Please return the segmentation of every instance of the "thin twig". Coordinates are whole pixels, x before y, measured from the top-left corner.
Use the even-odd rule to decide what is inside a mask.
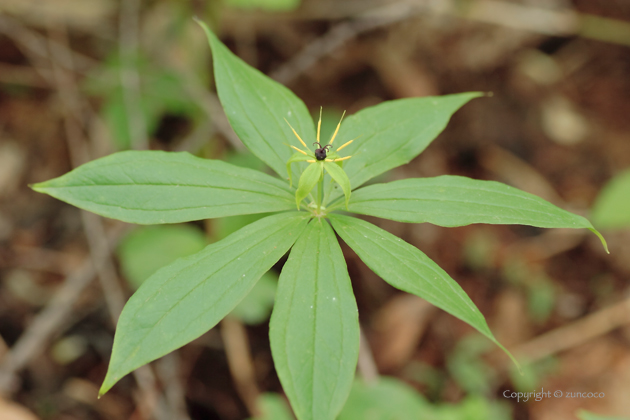
[[[26,270],[47,272],[65,275],[69,275],[73,257],[68,253],[57,251],[49,250],[37,247],[21,246],[13,246],[13,253],[8,262],[0,262],[0,268],[8,267],[26,269]]]
[[[260,392],[256,384],[255,371],[249,348],[249,344],[246,331],[241,321],[233,317],[228,316],[221,321],[221,334],[224,344],[229,367],[233,379],[238,393],[251,415],[257,418],[260,414],[260,410],[257,404],[258,396]]]
[[[607,42],[630,46],[630,23],[618,20],[603,18],[577,12],[571,9],[554,10],[523,5],[505,1],[487,0],[470,0],[456,3],[431,0],[419,0],[415,1],[404,0],[382,7],[377,7],[362,13],[346,17],[354,19],[336,25],[325,34],[304,47],[301,51],[269,75],[283,84],[290,83],[324,57],[335,51],[352,39],[363,33],[425,13],[429,15],[441,15],[497,25],[552,36],[568,36],[575,35]],[[319,15],[320,20],[327,17]]]
[[[77,87],[70,74],[61,68],[58,61],[63,61],[71,63],[72,57],[67,54],[68,48],[62,49],[56,48],[56,44],[51,43],[50,47],[51,53],[51,61],[58,93],[61,100],[64,117],[64,125],[73,167],[77,167],[90,160],[88,152],[84,142],[85,137],[81,125],[83,118],[81,110],[80,94]],[[115,325],[124,304],[125,298],[124,293],[117,281],[116,269],[109,259],[100,269],[98,273],[101,280],[105,296],[112,320]],[[94,214],[83,211],[81,213],[83,226],[86,231],[86,235],[91,253],[100,253],[106,245],[103,240],[105,231],[100,218]],[[65,30],[50,30],[50,39],[57,39],[62,45],[67,42]]]
[[[100,250],[92,256],[92,259],[86,259],[80,267],[67,276],[63,283],[44,308],[37,315],[0,363],[0,393],[9,393],[15,390],[15,374],[21,370],[42,351],[49,340],[57,331],[61,330],[64,322],[73,311],[73,306],[85,288],[89,285],[96,274],[96,267],[101,267],[111,254],[111,248]],[[115,231],[110,232],[107,244],[114,244],[124,232],[124,226],[120,225]]]
[[[0,63],[0,83],[23,85],[31,87],[42,88],[46,88],[50,86],[46,79],[50,77],[49,72],[44,69],[37,70],[30,67],[6,64],[7,63]],[[42,77],[42,73],[46,75]]]
[[[41,310],[18,340],[11,348],[9,352],[2,360],[0,367],[0,393],[13,393],[17,387],[15,374],[24,368],[28,362],[41,353],[51,336],[55,334],[72,311],[74,304],[84,289],[88,286],[95,275],[95,265],[101,265],[108,255],[101,254],[94,262],[88,259],[80,267],[67,277],[43,310]]]
[[[513,350],[513,354],[517,359],[534,362],[577,346],[622,326],[630,324],[630,297],[612,306],[600,310],[565,326],[561,327],[539,336],[530,341],[520,345]]]
[[[165,392],[167,401],[173,412],[173,420],[189,420],[190,418],[187,412],[186,401],[186,391],[183,385],[183,381],[181,373],[181,362],[178,352],[173,352],[158,360],[156,364],[158,374],[163,384],[165,384]]]
[[[217,131],[215,126],[210,119],[207,119],[198,124],[198,126],[189,135],[176,145],[173,151],[186,151],[195,154],[214,136]],[[244,146],[239,141],[241,149]]]
[[[375,361],[368,341],[364,333],[363,328],[360,331],[360,343],[358,363],[358,368],[365,382],[369,384],[377,383],[379,376],[378,369]]]
[[[356,20],[341,23],[335,26],[324,35],[308,45],[292,58],[269,75],[284,85],[291,82],[322,58],[330,54],[360,34],[407,19],[426,9],[422,7],[415,7],[407,2],[400,2],[390,5],[374,9],[357,16]]]
[[[222,106],[216,94],[208,92],[206,88],[196,76],[190,72],[179,70],[179,74],[186,82],[184,86],[186,93],[200,105],[213,124],[213,128],[222,134],[232,146],[235,150],[245,150],[245,146],[236,134],[229,123]]]
[[[59,49],[65,49],[67,54],[72,57],[73,67],[83,72],[99,64],[97,61],[91,58],[77,52],[68,50],[65,46],[61,45],[55,41],[47,39],[35,31],[29,29],[22,24],[17,20],[6,15],[0,14],[0,33],[14,40],[19,48],[36,64],[38,62],[48,64],[48,46],[51,42]],[[50,73],[40,75],[52,84],[53,75]],[[68,63],[59,63],[69,71]],[[46,65],[34,67],[46,68]]]

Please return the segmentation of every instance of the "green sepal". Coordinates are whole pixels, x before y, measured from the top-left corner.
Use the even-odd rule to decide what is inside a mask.
[[[302,174],[298,184],[298,188],[296,192],[296,205],[299,211],[300,204],[303,199],[307,197],[312,190],[320,179],[323,173],[323,166],[321,162],[317,162],[310,164]]]
[[[325,162],[324,167],[333,180],[339,184],[344,192],[346,209],[348,209],[348,203],[350,198],[351,192],[351,187],[349,179],[344,170],[337,165],[336,163],[332,162]]]
[[[290,159],[288,160],[286,165],[288,174],[288,178],[290,182],[290,188],[292,185],[292,177],[291,164],[295,162],[300,162],[308,160],[311,160],[315,159],[315,156],[310,156],[299,153],[296,152],[296,153],[292,155]]]
[[[327,159],[338,159],[342,157],[336,152],[334,151],[329,151],[327,154]]]

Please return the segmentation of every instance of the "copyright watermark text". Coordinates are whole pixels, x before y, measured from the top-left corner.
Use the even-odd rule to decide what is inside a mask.
[[[502,393],[504,397],[510,399],[517,399],[517,402],[526,402],[530,400],[539,401],[545,398],[587,399],[600,398],[604,398],[605,394],[602,392],[576,392],[572,391],[564,392],[560,390],[550,391],[545,391],[542,387],[540,391],[520,392],[506,390]]]

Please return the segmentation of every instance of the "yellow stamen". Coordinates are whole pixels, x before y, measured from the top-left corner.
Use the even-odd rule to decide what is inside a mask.
[[[326,159],[326,161],[333,162],[343,161],[351,158],[353,156],[348,156],[346,157],[334,159]]]
[[[315,160],[306,160],[306,162],[311,163],[313,163],[317,161]]]
[[[320,131],[321,127],[322,113],[322,108],[320,105],[320,113],[317,130],[317,141],[319,144],[320,140]]]
[[[308,156],[308,154],[302,150],[292,145],[290,145],[290,147],[299,152],[303,154]]]
[[[286,118],[284,119],[292,130],[295,135],[304,147],[308,149],[308,147],[300,137],[295,130],[291,125],[286,119]]]
[[[330,144],[332,145],[337,134],[339,130],[341,122],[342,122],[344,116],[346,111],[344,109],[344,111],[341,118],[331,139]]]
[[[344,148],[353,142],[355,140],[351,140],[347,142],[338,148],[336,151],[338,151]]]

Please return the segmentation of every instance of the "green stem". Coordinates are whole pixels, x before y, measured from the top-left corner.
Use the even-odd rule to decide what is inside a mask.
[[[322,174],[318,182],[317,193],[317,209],[318,213],[321,213],[321,209],[323,197],[323,193],[324,175],[322,170]]]

